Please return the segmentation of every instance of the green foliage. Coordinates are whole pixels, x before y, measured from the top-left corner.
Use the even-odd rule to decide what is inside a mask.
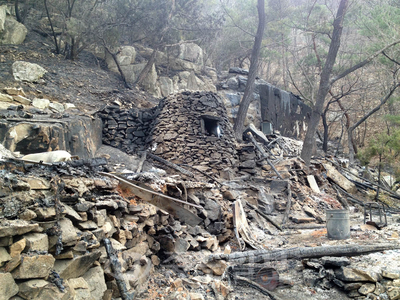
[[[363,165],[369,165],[373,159],[379,159],[377,164],[380,168],[386,165],[389,165],[396,170],[400,170],[400,166],[399,164],[398,157],[400,153],[400,130],[396,130],[396,131],[389,135],[385,133],[381,133],[369,142],[368,146],[363,149],[358,153],[358,157]]]

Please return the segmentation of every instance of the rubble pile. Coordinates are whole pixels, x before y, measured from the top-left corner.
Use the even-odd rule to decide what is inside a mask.
[[[386,268],[378,267],[360,267],[355,263],[346,257],[323,257],[319,259],[309,259],[301,261],[304,265],[303,276],[304,283],[310,288],[331,289],[336,287],[345,292],[349,298],[378,300],[379,299],[398,299],[400,296],[400,270],[392,266]],[[365,259],[368,260],[367,256]]]
[[[202,250],[213,251],[221,250],[219,245],[231,238],[233,223],[215,200],[223,197],[208,184],[186,184],[188,200],[198,204],[204,208],[197,210],[202,223],[191,226],[177,220],[167,212],[140,200],[134,195],[127,194],[119,189],[118,180],[100,175],[93,164],[76,161],[51,165],[27,164],[12,160],[4,159],[0,164],[1,168],[0,211],[0,286],[7,287],[3,299],[7,299],[17,294],[23,299],[109,299],[120,296],[116,281],[117,276],[105,247],[105,238],[110,241],[113,249],[117,252],[124,284],[129,292],[138,292],[147,288],[147,281],[155,266],[159,265],[161,259],[181,254],[189,250],[196,251]],[[159,187],[172,195],[178,188],[171,180],[164,182],[165,187]]]

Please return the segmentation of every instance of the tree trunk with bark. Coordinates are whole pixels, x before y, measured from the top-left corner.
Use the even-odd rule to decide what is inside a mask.
[[[234,125],[234,133],[237,140],[241,142],[244,126],[244,124],[249,106],[253,98],[254,84],[257,72],[258,66],[258,60],[261,47],[262,40],[265,28],[265,0],[259,0],[257,5],[259,21],[254,43],[251,57],[249,73],[247,82],[242,100],[240,104],[239,109]]]
[[[324,107],[325,99],[331,87],[331,81],[330,79],[340,45],[341,36],[342,34],[344,17],[348,6],[348,0],[341,0],[333,25],[334,27],[332,35],[332,38],[325,64],[322,70],[321,75],[318,92],[317,93],[316,102],[313,108],[305,138],[301,154],[301,157],[305,162],[307,166],[310,164],[316,132],[321,116]]]

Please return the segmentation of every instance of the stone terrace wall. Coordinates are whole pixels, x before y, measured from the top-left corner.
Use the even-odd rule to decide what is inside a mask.
[[[128,154],[132,154],[146,149],[146,140],[150,131],[150,126],[157,113],[157,107],[155,108],[143,110],[134,109],[124,109],[117,105],[111,105],[113,106],[108,106],[101,111],[98,115],[103,120],[103,143],[120,149]]]
[[[160,102],[160,112],[157,118],[154,120],[148,141],[155,149],[154,154],[158,155],[165,159],[178,164],[187,164],[211,175],[218,176],[228,179],[230,173],[235,172],[235,167],[237,164],[237,156],[234,137],[232,127],[228,119],[225,107],[220,97],[214,93],[210,92],[186,92],[169,96]],[[222,136],[218,137],[204,130],[204,118],[212,121],[216,119],[222,132]]]

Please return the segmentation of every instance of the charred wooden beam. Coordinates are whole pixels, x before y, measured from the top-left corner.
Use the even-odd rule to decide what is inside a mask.
[[[378,252],[388,250],[400,249],[400,245],[393,243],[380,243],[382,244],[368,245],[360,245],[356,244],[350,245],[328,246],[310,247],[299,247],[287,249],[265,250],[258,250],[243,252],[237,252],[230,254],[220,254],[210,255],[208,258],[209,261],[216,260],[225,260],[243,264],[246,263],[261,263],[271,261],[275,261],[291,259],[316,258],[326,256],[356,256],[374,252]]]
[[[122,299],[125,300],[133,300],[134,298],[134,293],[128,293],[127,287],[121,270],[121,265],[115,250],[113,248],[109,239],[105,238],[103,241],[110,261],[111,268],[119,290]]]
[[[173,169],[180,172],[181,173],[190,177],[194,177],[194,174],[191,172],[175,164],[160,157],[151,153],[147,153],[147,156]]]
[[[279,230],[282,231],[282,227],[270,217],[266,214],[261,211],[257,208],[249,203],[246,203],[250,208],[254,210],[260,215],[263,217],[274,226]]]
[[[131,182],[126,179],[116,175],[102,172],[99,172],[99,174],[111,177],[116,179],[120,182],[119,187],[120,185],[122,191],[126,190],[145,201],[154,205],[166,211],[172,215],[192,226],[198,225],[203,220],[195,214],[186,209],[182,205],[187,205],[193,207],[202,209],[202,206],[197,205],[156,192],[152,190],[148,187],[139,186]]]

